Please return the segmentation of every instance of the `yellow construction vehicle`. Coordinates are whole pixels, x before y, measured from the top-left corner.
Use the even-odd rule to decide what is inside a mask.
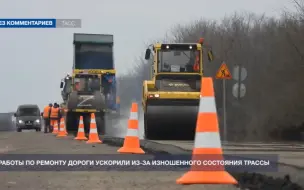
[[[198,43],[180,43],[164,44],[158,43],[153,45],[146,50],[145,59],[152,61],[151,78],[153,80],[143,81],[142,101],[144,116],[144,122],[145,138],[153,140],[160,139],[169,140],[185,138],[189,139],[194,137],[196,123],[200,96],[201,79],[203,76],[203,58],[204,40],[202,37]],[[209,62],[213,60],[213,54],[210,48],[206,48],[208,49],[207,53]]]
[[[106,124],[105,122],[106,118],[115,118],[118,107],[116,104],[116,71],[114,61],[114,39],[113,35],[105,34],[85,34],[75,33],[73,42],[74,46],[74,62],[72,68],[72,76],[68,75],[61,80],[60,87],[62,89],[61,94],[64,102],[63,102],[62,107],[66,109],[66,127],[68,132],[74,132],[78,130],[79,119],[81,115],[83,118],[85,132],[89,132],[91,117],[91,113],[95,113],[95,117],[98,133],[104,135],[106,132]]]

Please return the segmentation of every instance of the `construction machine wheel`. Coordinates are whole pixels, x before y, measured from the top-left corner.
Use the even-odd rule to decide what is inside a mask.
[[[100,113],[96,112],[98,113],[95,113],[95,120],[98,134],[100,135],[104,135],[105,133],[105,125],[104,114]],[[84,125],[85,133],[87,133],[88,134],[90,130],[91,117],[91,113],[82,113]]]
[[[175,100],[177,101],[169,100],[153,100],[147,102],[146,110],[145,111],[144,118],[145,138],[152,140],[190,140],[194,139],[195,130],[197,118],[198,110],[198,100]]]
[[[98,132],[99,135],[104,135],[106,133],[105,120],[105,112],[106,106],[105,97],[100,91],[94,93],[94,104],[96,109],[100,111],[95,114],[95,118]]]
[[[153,126],[148,125],[152,123],[150,122],[149,124],[148,121],[146,114],[144,114],[144,134],[146,139],[155,140],[157,139],[157,135],[158,136],[156,131],[154,127],[153,129]]]
[[[103,112],[99,113],[97,113],[96,116],[96,121],[98,133],[100,135],[105,135],[106,131],[105,122],[105,117]]]
[[[84,130],[86,134],[88,134],[90,130],[91,115],[90,113],[81,113],[81,116],[83,116]]]
[[[78,113],[70,111],[69,110],[66,114],[66,129],[68,133],[72,133],[76,135],[77,133],[79,121],[79,118]]]

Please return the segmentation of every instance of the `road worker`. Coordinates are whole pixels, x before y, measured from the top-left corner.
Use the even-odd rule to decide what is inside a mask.
[[[81,86],[80,79],[76,78],[75,77],[74,82],[75,86],[74,84],[74,90],[79,91],[81,90]]]
[[[190,58],[188,62],[186,64],[186,72],[199,72],[200,69],[199,64],[200,63],[199,54],[196,53],[198,52],[191,52],[190,54]]]
[[[200,53],[199,52],[195,52],[195,64],[193,65],[193,69],[195,72],[199,72],[200,70]],[[200,38],[198,43],[202,45],[203,47],[204,39],[205,38]]]
[[[48,106],[45,106],[44,110],[42,115],[44,120],[44,133],[46,133],[51,132],[50,121],[50,117],[52,106],[53,106],[51,102]]]
[[[60,125],[60,121],[63,114],[61,106],[59,104],[55,103],[57,108],[58,108],[58,127]]]
[[[116,98],[116,104],[119,105],[120,105],[120,97],[118,95]]]
[[[58,122],[59,118],[60,118],[59,107],[57,103],[54,103],[53,107],[51,108],[50,119],[50,125],[53,130],[56,121]],[[58,125],[59,126],[60,123],[58,123]]]
[[[195,64],[193,65],[193,69],[195,72],[199,72],[200,67],[199,69],[199,62],[200,64],[199,60],[200,62],[199,55],[196,55]]]
[[[120,97],[118,95],[116,98],[116,109],[118,110],[120,107]]]

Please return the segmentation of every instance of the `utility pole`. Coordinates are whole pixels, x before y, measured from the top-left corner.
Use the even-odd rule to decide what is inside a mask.
[[[227,142],[227,117],[226,102],[226,79],[223,79],[223,127],[224,135],[223,133],[224,139],[224,141]]]
[[[222,84],[223,90],[223,134],[224,142],[227,142],[228,138],[227,122],[227,118],[226,101],[226,80],[232,79],[232,76],[225,62],[224,61],[218,70],[215,77],[217,79],[221,79],[223,80]]]

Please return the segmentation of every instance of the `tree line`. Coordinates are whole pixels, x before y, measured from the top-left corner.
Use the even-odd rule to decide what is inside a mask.
[[[185,25],[176,25],[165,38],[162,42],[197,42],[200,37],[204,37],[207,44],[211,46],[215,58],[213,62],[208,62],[206,56],[204,59],[205,76],[214,77],[222,62],[226,63],[231,72],[235,65],[241,65],[246,68],[248,75],[244,83],[246,87],[246,94],[242,99],[238,100],[232,95],[232,86],[237,82],[232,80],[226,80],[227,108],[227,117],[228,139],[233,141],[278,140],[296,140],[300,139],[301,133],[304,129],[303,125],[304,121],[304,34],[304,1],[300,0],[294,0],[294,4],[297,8],[295,12],[284,10],[279,18],[269,17],[252,13],[236,13],[224,18],[219,22],[203,19],[197,20]],[[151,66],[142,57],[137,60],[137,66],[131,74],[119,77],[118,84],[122,101],[122,106],[129,106],[131,101],[135,99],[139,101],[141,100],[142,81],[148,79]],[[222,97],[223,91],[222,80],[214,79],[214,85],[216,93],[216,101],[218,109],[220,124],[222,129],[223,104]]]

